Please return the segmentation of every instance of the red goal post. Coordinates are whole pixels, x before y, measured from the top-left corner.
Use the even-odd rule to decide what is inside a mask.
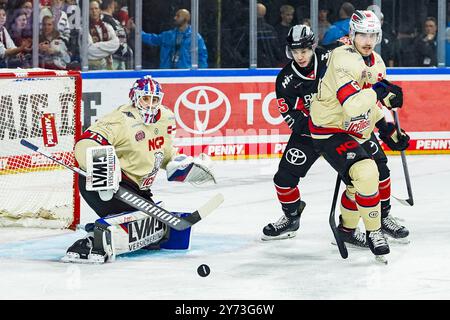
[[[75,228],[80,218],[80,202],[78,186],[78,178],[74,173],[20,145],[20,139],[26,139],[70,165],[76,164],[73,153],[75,142],[81,134],[81,110],[82,82],[80,73],[75,71],[61,71],[41,69],[0,69],[0,226],[12,226],[58,228]]]

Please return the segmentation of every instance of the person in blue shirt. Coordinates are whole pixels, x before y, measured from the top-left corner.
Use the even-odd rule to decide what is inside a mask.
[[[184,9],[181,9],[176,12],[174,19],[175,28],[158,34],[142,32],[142,42],[147,45],[154,46],[160,46],[160,68],[165,69],[184,69],[191,68],[191,38],[192,30],[189,24],[190,20],[190,14],[188,10]],[[198,68],[207,68],[208,65],[207,61],[208,55],[205,43],[201,35],[197,33],[198,45]]]
[[[339,12],[339,16],[340,20],[336,21],[327,31],[324,35],[322,40],[321,45],[327,49],[333,49],[338,46],[338,40],[343,37],[349,35],[349,24],[350,18],[355,10],[354,6],[348,2],[344,2],[340,8]]]

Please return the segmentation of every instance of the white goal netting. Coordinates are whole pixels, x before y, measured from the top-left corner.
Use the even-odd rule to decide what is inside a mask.
[[[73,172],[22,146],[19,141],[24,138],[70,165],[74,165],[73,151],[75,140],[80,131],[80,106],[81,82],[79,74],[74,72],[59,72],[44,70],[9,70],[0,70],[0,226],[13,226],[59,228],[74,227],[79,218],[79,207],[78,190]]]

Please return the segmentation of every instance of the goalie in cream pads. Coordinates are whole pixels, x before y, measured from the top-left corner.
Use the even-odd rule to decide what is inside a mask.
[[[129,93],[130,103],[119,107],[98,120],[85,131],[75,146],[75,156],[80,168],[87,172],[87,179],[80,176],[79,185],[81,196],[100,218],[95,224],[86,225],[87,236],[75,242],[68,250],[63,260],[71,262],[104,262],[120,254],[144,248],[158,248],[160,244],[169,238],[168,228],[165,224],[135,209],[114,197],[119,185],[132,191],[142,197],[153,202],[151,188],[159,169],[166,170],[168,180],[199,184],[215,180],[211,167],[212,163],[207,155],[202,154],[195,158],[177,153],[174,147],[174,141],[176,124],[173,112],[162,104],[164,95],[161,85],[150,76],[146,76],[135,81]],[[107,236],[112,239],[111,244],[99,251],[95,244],[105,240],[95,238],[99,235],[105,238],[105,232],[99,232],[98,228],[106,230]]]

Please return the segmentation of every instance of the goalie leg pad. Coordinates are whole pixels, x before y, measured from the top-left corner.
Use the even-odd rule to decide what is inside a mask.
[[[167,241],[161,242],[160,249],[184,250],[189,249],[190,242],[191,228],[188,228],[180,231],[170,228],[169,232],[170,236]],[[190,215],[190,213],[174,212],[173,213],[182,218],[186,217]]]

